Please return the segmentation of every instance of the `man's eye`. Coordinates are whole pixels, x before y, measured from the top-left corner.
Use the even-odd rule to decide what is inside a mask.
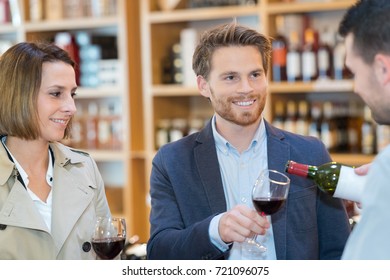
[[[234,80],[234,76],[232,75],[228,75],[230,76],[226,76],[225,79],[231,81],[229,80]]]

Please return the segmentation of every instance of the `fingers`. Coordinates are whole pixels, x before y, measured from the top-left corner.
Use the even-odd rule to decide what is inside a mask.
[[[367,174],[370,167],[371,167],[371,163],[367,164],[366,164],[359,167],[355,168],[355,173],[359,175],[365,175]]]
[[[259,215],[255,210],[251,209],[244,205],[238,205],[231,210],[225,213],[221,218],[219,224],[219,233],[223,241],[227,243],[234,242],[243,242],[247,238],[257,234],[263,235],[270,226],[269,222],[266,218]]]

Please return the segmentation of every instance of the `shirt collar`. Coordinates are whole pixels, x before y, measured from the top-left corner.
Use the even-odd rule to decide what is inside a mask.
[[[212,126],[213,135],[216,145],[217,149],[218,149],[224,153],[227,154],[231,149],[235,149],[233,145],[232,145],[220,134],[218,132],[216,128],[216,116],[214,115],[211,122]],[[249,150],[253,148],[253,152],[255,152],[263,145],[260,145],[266,141],[266,130],[264,122],[264,119],[262,118],[259,126],[255,133],[250,145],[247,150]]]
[[[8,152],[12,159],[23,181],[28,188],[29,181],[27,173],[26,173],[22,167],[14,157],[10,151],[9,150],[5,143],[6,141],[6,136],[5,136],[1,139],[5,148]],[[47,168],[46,180],[48,184],[49,184],[51,188],[53,185],[53,159],[52,153],[49,147],[48,151],[49,157],[48,170]]]

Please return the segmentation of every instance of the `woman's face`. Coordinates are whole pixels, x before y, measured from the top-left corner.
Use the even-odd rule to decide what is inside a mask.
[[[65,130],[70,120],[75,113],[76,109],[74,98],[77,87],[74,68],[72,66],[61,61],[57,61],[55,62],[44,62],[42,68],[42,78],[41,85],[38,96],[37,105],[39,119],[40,131],[41,132],[40,139],[47,141],[59,141],[63,139]]]

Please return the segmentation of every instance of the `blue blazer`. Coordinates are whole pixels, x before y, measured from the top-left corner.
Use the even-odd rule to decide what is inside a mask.
[[[147,248],[148,259],[227,259],[227,252],[222,252],[211,243],[208,232],[211,219],[216,215],[227,210],[211,123],[209,123],[203,130],[160,148],[153,160],[152,172],[150,180],[151,210],[150,218],[151,230]],[[290,175],[291,183],[288,198],[282,209],[271,216],[277,259],[340,259],[350,231],[348,219],[343,202],[320,191],[311,180]],[[313,165],[319,165],[332,160],[322,142],[315,138],[297,135],[275,128],[266,122],[268,157],[268,168],[284,171],[288,159]]]

